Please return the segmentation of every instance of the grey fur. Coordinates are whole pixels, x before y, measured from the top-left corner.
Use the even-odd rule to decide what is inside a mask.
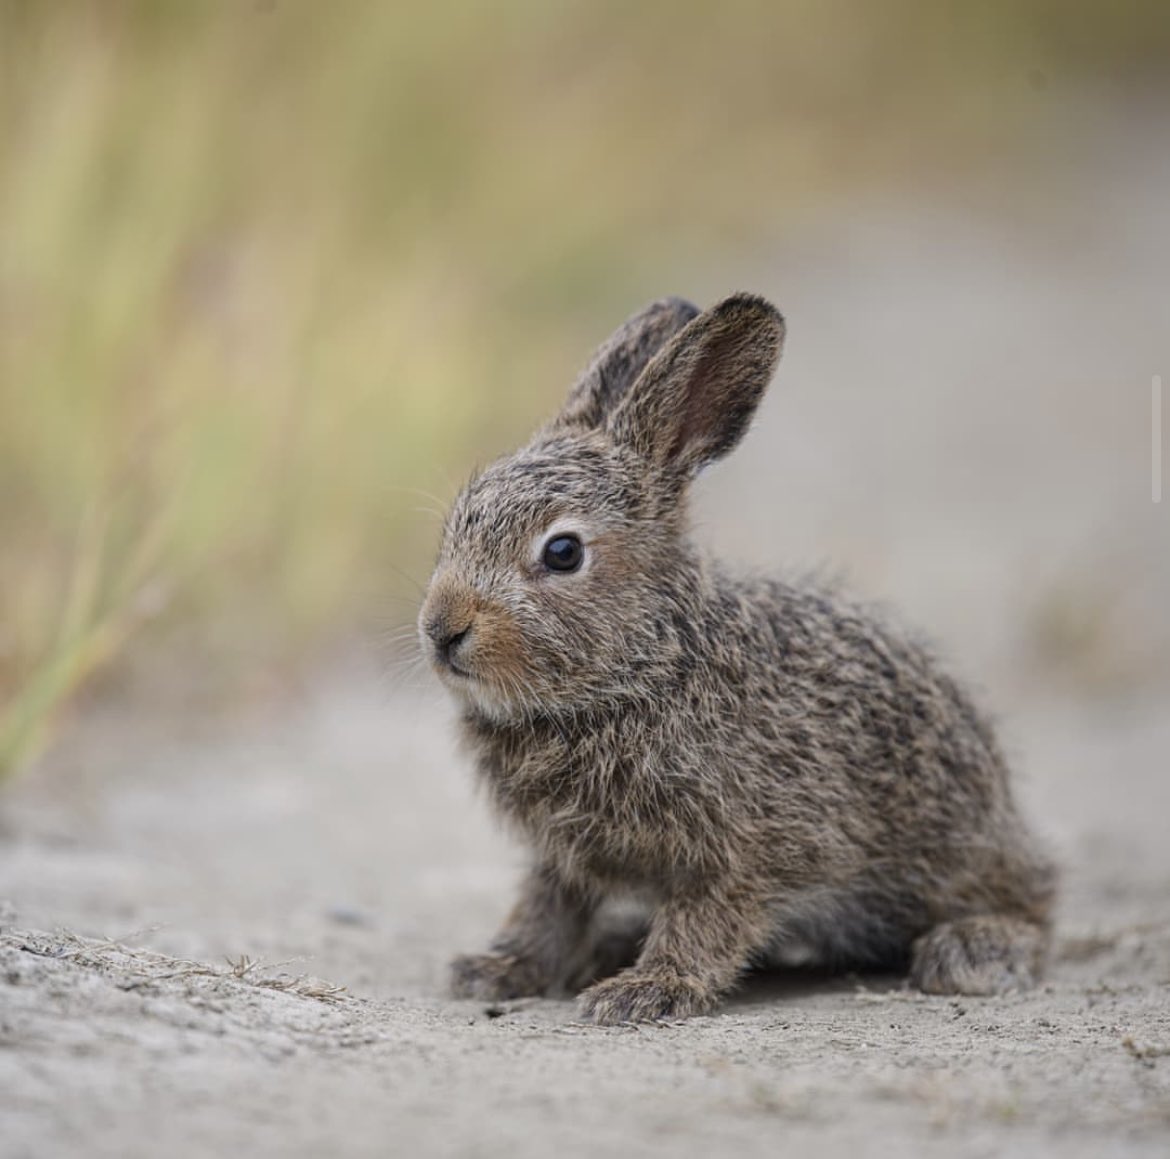
[[[469,483],[453,505],[420,621],[423,641],[462,708],[461,731],[494,804],[533,850],[533,865],[514,910],[488,953],[460,958],[453,965],[455,992],[488,999],[548,993],[613,970],[622,957],[599,933],[599,913],[607,899],[628,894],[643,900],[648,919],[633,964],[583,991],[582,1016],[602,1023],[681,1017],[711,1008],[752,962],[803,959],[837,965],[908,966],[914,982],[932,992],[987,993],[1035,982],[1045,959],[1055,874],[1017,815],[1004,762],[989,725],[923,645],[835,591],[773,579],[735,577],[696,550],[687,536],[686,494],[697,469],[729,451],[743,434],[780,357],[784,321],[765,300],[741,293],[703,312],[670,298],[633,317],[602,347],[571,393],[566,409],[525,448],[498,461]],[[587,561],[575,575],[551,572],[540,563],[540,546],[553,531],[579,534]]]

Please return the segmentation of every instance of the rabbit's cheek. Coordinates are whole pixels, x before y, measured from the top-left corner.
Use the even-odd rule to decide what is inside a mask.
[[[477,618],[473,646],[467,660],[473,674],[477,677],[505,689],[514,686],[523,679],[527,666],[524,638],[513,616],[505,610],[494,608],[483,609]]]

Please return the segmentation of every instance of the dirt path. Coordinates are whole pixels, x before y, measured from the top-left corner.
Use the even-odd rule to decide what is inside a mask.
[[[570,1004],[535,1001],[494,1010],[441,997],[442,964],[451,951],[481,943],[500,914],[519,859],[489,827],[444,739],[439,711],[424,703],[383,703],[359,680],[331,682],[294,717],[224,739],[131,737],[133,774],[113,753],[127,744],[123,719],[90,720],[85,744],[52,786],[23,786],[7,809],[0,878],[21,909],[0,934],[0,1062],[4,1154],[225,1154],[245,1147],[263,1154],[595,1154],[773,1154],[783,1140],[792,1152],[1017,1154],[1058,1146],[1065,1155],[1165,1154],[1170,1127],[1170,862],[1151,822],[1145,839],[1126,822],[1132,811],[1167,816],[1164,758],[1170,725],[1165,716],[1056,711],[1031,717],[1032,799],[1065,834],[1060,848],[1069,866],[1059,960],[1042,992],[996,1000],[927,999],[902,990],[897,979],[760,979],[719,1015],[660,1030],[597,1030],[573,1025]],[[1081,782],[1099,775],[1096,756],[1125,752],[1105,794]],[[61,927],[119,938],[130,949],[42,931]],[[349,989],[339,996],[303,973]]]
[[[1170,502],[1149,502],[1149,378],[1170,375],[1165,274],[1170,265],[1170,141],[1135,148],[1116,141],[1093,156],[1093,182],[1065,183],[1060,173],[1028,200],[989,186],[949,212],[858,205],[849,229],[761,259],[749,279],[786,306],[791,350],[759,425],[739,458],[704,482],[701,529],[722,551],[756,562],[835,560],[865,593],[889,598],[942,641],[1000,711],[1027,805],[1066,866],[1057,961],[1043,990],[994,1000],[924,999],[892,979],[761,978],[717,1015],[670,1028],[597,1030],[573,1024],[571,1004],[533,1001],[490,1010],[442,996],[445,959],[482,943],[503,912],[522,857],[493,827],[449,741],[439,697],[391,688],[360,663],[328,674],[296,704],[239,722],[158,719],[127,704],[92,711],[52,759],[0,801],[0,1155],[274,1154],[647,1155],[1166,1155],[1170,1144]],[[717,278],[696,297],[728,288]]]

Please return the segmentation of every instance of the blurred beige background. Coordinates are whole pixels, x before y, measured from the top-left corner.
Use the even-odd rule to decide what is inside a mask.
[[[767,418],[783,441],[779,454],[749,450],[729,471],[750,475],[761,452],[783,472],[815,469],[797,502],[778,507],[787,476],[758,478],[778,554],[857,563],[863,585],[906,581],[931,592],[936,568],[982,566],[981,583],[1014,585],[971,537],[996,534],[1005,495],[1046,523],[1026,584],[1054,587],[1047,644],[1064,648],[1087,599],[1098,616],[1124,566],[1089,578],[1090,532],[1123,537],[1111,513],[1143,489],[1106,459],[1145,417],[1141,394],[1158,368],[1157,239],[1142,233],[1164,181],[1163,96],[1170,22],[1163,4],[1000,3],[938,6],[920,0],[648,5],[588,4],[39,3],[3,3],[0,220],[0,764],[10,769],[42,750],[59,711],[99,679],[235,705],[280,686],[343,638],[368,638],[410,621],[434,543],[433,509],[447,501],[472,464],[515,443],[551,409],[594,343],[643,301],[669,291],[704,300],[738,286],[770,292],[791,317],[792,347]],[[948,549],[896,576],[879,557],[916,533],[916,502],[948,503]],[[1052,300],[1079,268],[1084,288]],[[1016,454],[1019,476],[986,462]],[[1025,275],[997,277],[1010,255]],[[914,445],[892,452],[901,429]]]

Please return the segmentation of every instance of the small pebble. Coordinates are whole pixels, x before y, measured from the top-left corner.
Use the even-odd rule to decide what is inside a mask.
[[[335,905],[328,908],[326,915],[328,919],[336,924],[357,927],[369,927],[373,925],[370,915],[364,911],[355,907],[347,905]]]

